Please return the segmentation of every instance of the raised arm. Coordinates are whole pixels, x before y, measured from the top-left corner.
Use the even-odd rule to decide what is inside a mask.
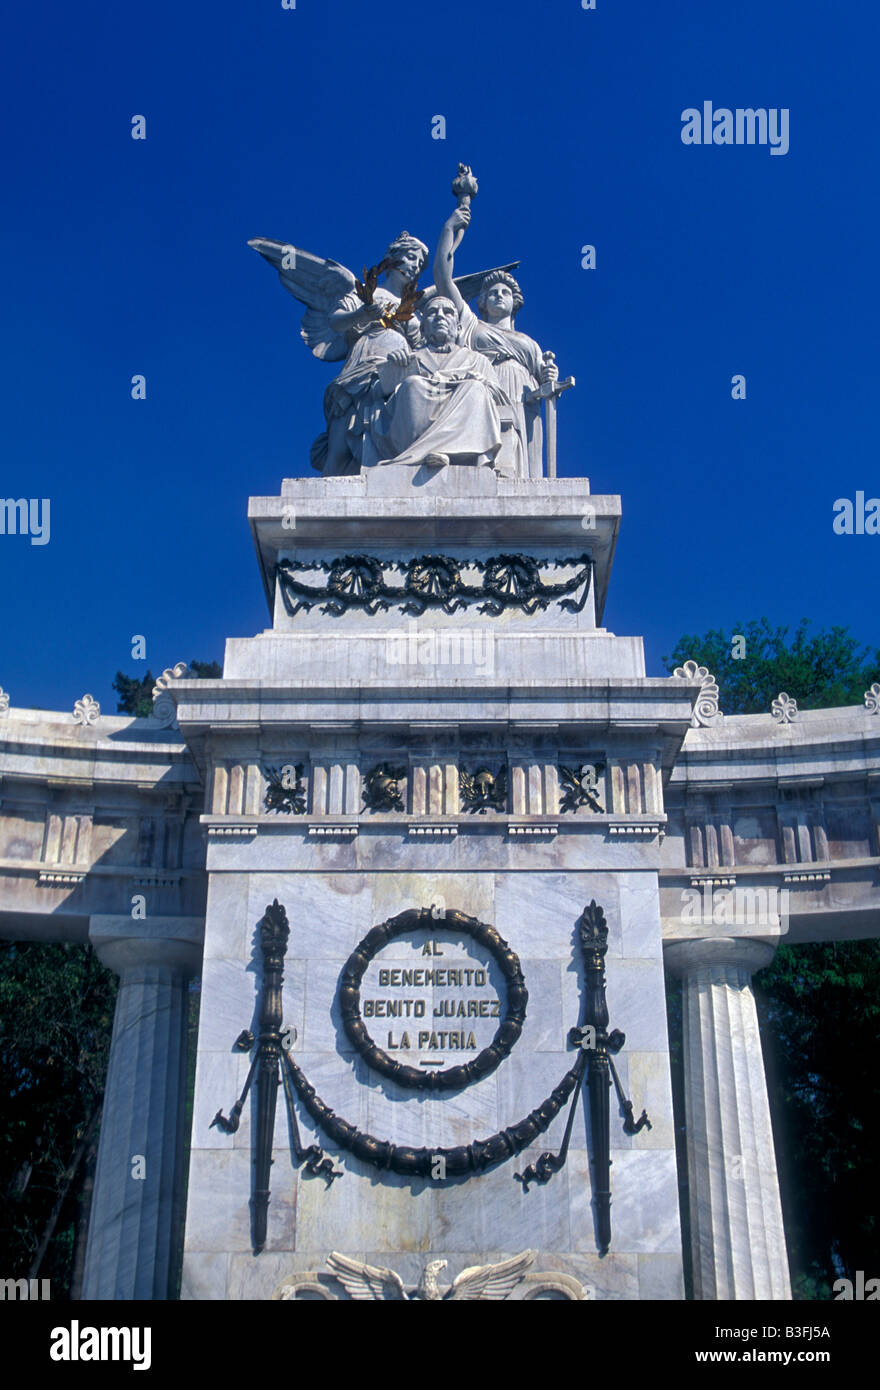
[[[456,208],[444,225],[440,234],[433,268],[435,285],[438,291],[453,302],[460,316],[466,304],[454,281],[454,254],[470,221],[470,208],[465,206]]]

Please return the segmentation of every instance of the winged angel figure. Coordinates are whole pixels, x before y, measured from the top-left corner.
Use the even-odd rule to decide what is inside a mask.
[[[535,1257],[535,1252],[529,1250],[497,1264],[465,1268],[445,1291],[440,1290],[437,1275],[448,1265],[446,1260],[434,1260],[427,1263],[415,1291],[408,1293],[399,1275],[387,1268],[371,1266],[335,1252],[328,1255],[327,1264],[354,1300],[388,1301],[392,1300],[421,1301],[504,1300],[522,1280]]]
[[[380,264],[365,272],[364,283],[338,261],[322,258],[293,245],[258,237],[247,243],[277,269],[283,287],[306,308],[300,334],[318,359],[329,362],[344,361],[342,369],[324,391],[325,430],[311,447],[311,465],[326,476],[357,474],[362,466],[376,462],[371,450],[372,430],[395,378],[379,374],[384,363],[403,364],[423,342],[417,304],[422,295],[415,286],[428,260],[428,247],[405,230],[389,245]],[[465,300],[477,295],[491,270],[457,278],[454,283]],[[498,269],[511,271],[518,262]],[[433,295],[433,287],[423,294]]]

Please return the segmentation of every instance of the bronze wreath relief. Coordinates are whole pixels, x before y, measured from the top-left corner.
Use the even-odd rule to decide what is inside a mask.
[[[626,1098],[612,1059],[626,1041],[620,1030],[608,1031],[604,968],[608,933],[602,909],[592,900],[579,921],[579,942],[585,970],[581,1025],[570,1030],[568,1040],[579,1056],[549,1096],[523,1119],[485,1138],[451,1148],[398,1145],[357,1129],[326,1105],[290,1054],[296,1031],[282,1026],[281,981],[289,931],[285,909],[275,900],[261,921],[259,941],[265,971],[259,1011],[260,1036],[245,1030],[234,1045],[244,1050],[255,1049],[245,1085],[228,1118],[218,1111],[212,1123],[228,1134],[235,1133],[252,1081],[257,1081],[254,1138],[253,1248],[257,1254],[265,1245],[275,1101],[280,1069],[290,1125],[293,1159],[329,1185],[342,1174],[317,1144],[301,1144],[293,1092],[332,1144],[377,1168],[408,1178],[429,1178],[441,1182],[482,1173],[530,1147],[572,1097],[560,1152],[544,1152],[517,1177],[526,1192],[531,1184],[546,1184],[565,1164],[583,1081],[587,1081],[591,1121],[593,1186],[598,1248],[603,1254],[611,1245],[609,1091],[614,1084],[627,1135],[651,1126],[644,1110],[636,1121],[631,1102]],[[431,907],[407,911],[371,929],[346,962],[340,978],[339,993],[344,1031],[368,1065],[398,1085],[432,1093],[460,1089],[491,1074],[510,1052],[521,1033],[528,997],[518,957],[494,928],[456,911],[445,911],[442,928],[464,933],[489,951],[505,978],[507,1011],[491,1043],[471,1061],[446,1071],[420,1071],[391,1059],[370,1037],[360,1011],[360,987],[367,967],[378,952],[397,937],[422,929],[437,931],[437,919]]]
[[[444,1071],[434,1070],[422,1071],[393,1059],[373,1041],[361,1016],[360,989],[364,974],[371,961],[391,940],[421,929],[437,930],[437,920],[430,909],[414,909],[400,914],[373,928],[355,949],[343,968],[339,990],[341,1014],[346,1035],[370,1067],[401,1086],[422,1090],[450,1091],[462,1088],[491,1074],[509,1053],[521,1034],[528,997],[518,957],[494,928],[458,911],[446,911],[442,924],[445,930],[459,931],[487,949],[506,979],[507,1011],[490,1045],[468,1062]]]

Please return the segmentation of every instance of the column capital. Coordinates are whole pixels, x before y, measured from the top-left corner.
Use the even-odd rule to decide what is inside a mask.
[[[686,977],[702,969],[736,969],[744,972],[749,976],[770,964],[774,957],[777,944],[750,937],[715,937],[671,942],[664,946],[664,962],[668,971],[675,976]]]
[[[176,916],[148,916],[142,919],[133,919],[127,915],[95,914],[90,917],[89,939],[102,963],[124,979],[139,969],[152,968],[168,971],[169,976],[190,976],[198,973],[201,964],[204,923],[204,918]]]

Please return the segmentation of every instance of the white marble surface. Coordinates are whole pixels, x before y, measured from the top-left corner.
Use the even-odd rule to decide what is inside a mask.
[[[552,1253],[551,1269],[594,1276],[597,1298],[642,1297],[638,1259],[658,1253],[668,1262],[644,1278],[656,1297],[679,1297],[678,1213],[669,1082],[656,873],[581,870],[574,872],[353,872],[229,874],[230,888],[210,900],[224,916],[216,952],[248,942],[244,958],[207,951],[193,1149],[196,1185],[210,1184],[212,1199],[190,1204],[186,1244],[191,1296],[219,1297],[220,1265],[203,1263],[206,1254],[230,1256],[225,1297],[268,1297],[277,1284],[282,1250],[289,1255],[285,1270],[322,1270],[329,1249],[362,1252],[402,1270],[415,1283],[431,1253],[466,1264],[483,1262],[487,1251],[532,1248]],[[636,1113],[647,1104],[655,1127],[627,1138],[614,1097],[611,1103],[614,1201],[611,1265],[597,1255],[589,1205],[588,1126],[583,1109],[574,1123],[568,1165],[546,1185],[524,1190],[512,1176],[562,1141],[567,1107],[531,1149],[488,1173],[463,1181],[406,1180],[330,1150],[345,1175],[330,1186],[302,1172],[293,1180],[281,1092],[276,1120],[270,1247],[248,1264],[248,1213],[251,1124],[248,1106],[234,1139],[203,1128],[219,1107],[229,1113],[248,1060],[230,1051],[239,1029],[251,1025],[258,983],[253,960],[256,921],[275,896],[288,907],[292,929],[285,969],[285,1020],[301,1028],[293,1055],[321,1096],[340,1115],[380,1138],[429,1148],[470,1143],[524,1117],[548,1096],[575,1060],[566,1032],[580,1017],[581,990],[575,927],[585,904],[594,897],[604,906],[609,921],[608,996],[612,1024],[630,1035],[619,1061],[623,1083],[633,1085]],[[343,960],[375,922],[433,902],[442,910],[458,909],[494,925],[519,956],[530,996],[522,1035],[508,1059],[489,1077],[464,1090],[440,1098],[403,1089],[377,1075],[352,1053],[340,1026],[335,999]],[[416,968],[467,959],[476,967],[486,953],[439,921],[430,936],[445,957],[425,961],[422,938],[392,942],[367,971],[362,997],[408,995],[409,987],[379,989],[373,977],[380,968]],[[302,1143],[323,1142],[305,1113],[297,1107]],[[395,1023],[374,1018],[370,1031],[381,1047]],[[448,990],[420,991],[429,1007]],[[230,910],[246,914],[247,924],[230,922]]]
[[[751,985],[752,972],[770,963],[775,947],[721,936],[713,940],[674,943],[667,947],[667,963],[683,980],[685,1092],[695,1296],[701,1299],[791,1299],[791,1289],[758,1020]]]

